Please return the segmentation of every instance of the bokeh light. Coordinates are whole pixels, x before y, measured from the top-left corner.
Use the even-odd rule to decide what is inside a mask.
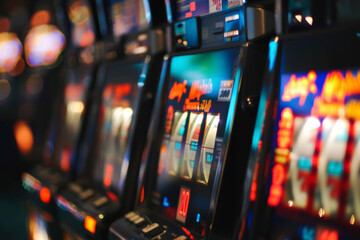
[[[20,41],[15,33],[5,32],[1,33],[0,34],[0,72],[8,72],[14,69],[20,58],[22,51],[22,46]]]
[[[25,40],[25,55],[27,63],[31,66],[43,66],[50,65],[56,62],[65,45],[65,38],[61,31],[58,30],[58,28],[52,25],[41,25],[31,29],[28,34]]]

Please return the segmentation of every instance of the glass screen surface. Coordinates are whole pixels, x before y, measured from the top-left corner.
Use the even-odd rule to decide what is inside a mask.
[[[138,82],[142,69],[143,63],[128,64],[114,63],[107,66],[106,73],[106,81],[104,90],[102,96],[101,115],[100,119],[101,123],[99,147],[98,166],[96,170],[97,179],[102,182],[105,187],[110,187],[117,188],[117,184],[119,183],[120,173],[128,143],[130,127],[135,109],[138,90]]]
[[[237,94],[237,89],[234,89],[236,72],[240,48],[230,49],[175,57],[171,60],[169,88],[167,94],[167,103],[164,115],[166,119],[162,128],[162,140],[158,170],[157,190],[153,193],[153,202],[157,211],[168,218],[182,224],[190,230],[200,234],[204,234],[209,220],[210,202],[213,187],[218,180],[214,175],[218,171],[217,166],[222,160],[227,143],[224,139],[229,118],[230,99]]]

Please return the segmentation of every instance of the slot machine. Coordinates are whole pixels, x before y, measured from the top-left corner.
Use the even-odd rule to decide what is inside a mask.
[[[272,13],[259,6],[244,5],[241,1],[177,1],[165,1],[169,23],[168,30],[170,54],[165,58],[152,120],[147,138],[149,139],[143,154],[141,172],[139,176],[136,208],[113,223],[110,228],[109,239],[232,239],[234,232],[237,208],[233,203],[240,199],[241,191],[235,191],[233,187],[241,185],[244,178],[246,161],[250,148],[250,140],[255,118],[257,101],[261,84],[262,74],[265,65],[268,37],[271,33],[272,21]]]
[[[307,1],[289,1],[275,3],[278,18],[276,23],[278,35],[270,44],[268,62],[256,126],[253,138],[252,151],[248,168],[249,175],[244,189],[245,197],[242,215],[238,223],[238,239],[307,239],[311,240],[330,239],[359,239],[357,186],[358,170],[358,145],[359,127],[358,109],[359,60],[356,56],[360,53],[359,19],[355,12],[359,11],[359,4],[351,1],[342,1],[328,2],[320,8],[314,6],[318,3]]]
[[[105,43],[107,61],[99,66],[98,76],[101,80],[96,84],[97,96],[94,118],[97,123],[95,128],[96,136],[89,158],[93,166],[88,175],[80,177],[73,181],[56,195],[57,211],[62,227],[69,237],[78,239],[105,239],[111,222],[123,212],[132,209],[136,192],[134,185],[138,176],[141,153],[146,140],[144,136],[147,131],[150,119],[153,101],[161,70],[164,48],[163,32],[162,28],[154,28],[162,15],[156,15],[151,2],[138,0],[134,1],[113,1],[104,7],[108,12],[111,25],[109,27],[112,31],[112,36],[108,36]],[[88,131],[92,130],[94,126],[89,126]],[[113,43],[108,39],[113,38]],[[156,4],[157,9],[161,6]]]
[[[84,133],[84,126],[89,123],[88,118],[91,100],[91,91],[94,86],[97,57],[95,45],[97,30],[89,3],[85,1],[67,1],[64,15],[69,15],[68,22],[69,36],[68,49],[63,57],[65,62],[61,72],[52,72],[55,76],[59,82],[56,95],[56,103],[53,109],[47,113],[51,121],[47,136],[45,149],[40,160],[41,164],[23,174],[23,185],[31,201],[29,224],[29,233],[32,238],[44,237],[54,239],[62,239],[62,232],[58,225],[55,209],[55,194],[77,175],[85,174],[87,165],[81,162],[85,159],[86,152],[92,141],[92,136],[91,132]],[[30,65],[43,64],[50,62],[53,54],[52,48],[60,44],[57,33],[52,25],[42,24],[31,30],[26,40],[25,46],[29,45],[28,50],[25,54]],[[64,44],[64,35],[61,35],[62,44]],[[42,20],[44,13],[40,11]]]

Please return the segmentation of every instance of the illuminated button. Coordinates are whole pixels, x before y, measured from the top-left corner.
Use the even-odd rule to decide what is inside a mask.
[[[83,200],[84,200],[94,195],[94,191],[92,189],[88,189],[84,191],[79,194],[80,198]]]
[[[129,219],[132,223],[133,222],[137,221],[140,217],[140,216],[136,214],[137,215],[135,215]]]
[[[86,216],[84,224],[85,229],[94,234],[96,231],[96,220],[90,216]]]
[[[109,202],[109,199],[105,196],[103,196],[99,198],[94,201],[93,204],[95,207],[100,207],[104,205]]]
[[[225,22],[230,22],[231,21],[238,20],[239,19],[239,15],[237,14],[235,15],[229,16],[225,18]]]
[[[74,192],[79,194],[82,190],[82,188],[77,184],[75,184],[73,183],[69,185],[69,189]]]
[[[224,37],[227,38],[235,36],[238,36],[239,34],[239,30],[234,30],[232,31],[226,32],[224,33]]]
[[[180,236],[174,239],[175,240],[184,240],[189,239],[187,237],[182,235],[183,236]]]
[[[142,229],[142,231],[145,235],[146,237],[151,238],[152,238],[159,235],[164,232],[165,229],[162,227],[157,223],[154,223]]]
[[[130,218],[135,217],[133,216],[138,215],[134,212],[130,212],[126,214],[125,217],[125,218],[130,220]]]
[[[148,233],[153,230],[159,227],[159,224],[158,223],[154,223],[142,229],[142,232],[146,234],[147,233]]]
[[[133,222],[137,228],[140,228],[148,224],[148,221],[144,220],[146,219],[142,217],[139,217],[138,219]]]

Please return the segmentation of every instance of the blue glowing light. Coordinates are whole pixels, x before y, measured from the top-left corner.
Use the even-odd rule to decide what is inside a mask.
[[[278,44],[276,41],[273,41],[269,43],[269,53],[268,57],[269,63],[269,70],[272,71],[274,67],[275,63],[276,56]]]
[[[197,150],[198,142],[192,141],[191,144],[190,148],[192,148],[190,149],[196,151]]]
[[[163,206],[165,207],[169,207],[169,205],[168,198],[166,197],[164,197],[163,202]]]
[[[303,157],[300,157],[298,161],[298,165],[299,169],[303,170],[307,170],[307,171],[311,170],[311,159],[310,157],[306,157],[302,156]]]
[[[198,213],[196,218],[196,222],[199,222],[200,220],[200,214]]]
[[[180,142],[176,142],[175,147],[176,150],[180,150],[181,146],[181,143]]]
[[[182,135],[183,135],[185,130],[185,128],[183,125],[181,128],[180,126],[179,133],[177,134]]]
[[[332,160],[330,160],[328,165],[327,168],[327,172],[330,176],[334,176],[339,177],[342,175],[343,171],[343,163],[338,161]]]
[[[303,227],[301,233],[301,239],[304,240],[314,240],[315,236],[315,229],[310,227]]]
[[[213,154],[207,152],[206,155],[206,161],[207,163],[211,163],[213,159]]]

